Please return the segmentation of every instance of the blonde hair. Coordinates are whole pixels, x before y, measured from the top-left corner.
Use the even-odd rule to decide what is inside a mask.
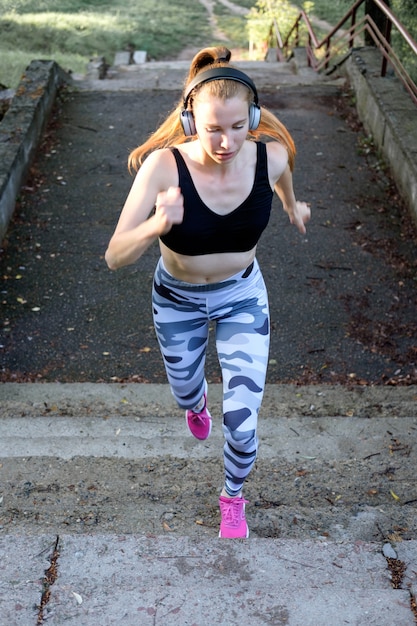
[[[182,97],[178,104],[156,131],[151,134],[146,141],[131,152],[128,161],[129,169],[137,171],[147,155],[157,149],[169,147],[189,141],[189,137],[185,135],[181,124],[180,117],[184,102]],[[256,140],[266,138],[278,141],[287,149],[289,166],[293,170],[296,151],[294,142],[289,132],[276,116],[261,105],[261,117],[258,129],[249,131],[249,138]],[[213,67],[232,67],[229,63],[231,52],[225,47],[220,46],[202,49],[193,59],[184,85],[184,92],[197,74]],[[248,102],[253,101],[253,94],[249,88],[234,80],[222,78],[198,85],[194,88],[188,100],[188,107],[192,108],[192,101],[203,88],[211,95],[224,100],[234,97],[239,93],[247,94]]]

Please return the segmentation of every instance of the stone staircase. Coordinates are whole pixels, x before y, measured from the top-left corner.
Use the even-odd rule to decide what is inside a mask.
[[[359,407],[359,392],[328,388],[268,387],[261,424],[261,455],[255,475],[264,467],[272,480],[276,503],[262,501],[262,487],[249,481],[246,494],[252,502],[247,511],[252,533],[250,540],[222,541],[216,538],[218,525],[216,467],[220,470],[222,437],[219,423],[215,422],[211,439],[202,444],[185,435],[183,416],[179,416],[166,385],[20,385],[6,384],[3,388],[0,447],[2,473],[0,599],[1,624],[36,625],[38,616],[50,624],[183,626],[187,625],[252,626],[256,625],[341,626],[345,624],[385,626],[410,626],[414,623],[411,602],[416,590],[416,540],[390,542],[379,535],[400,521],[398,503],[353,509],[347,492],[333,495],[333,504],[324,501],[308,514],[301,490],[298,502],[286,498],[286,491],[300,481],[314,482],[318,493],[334,482],[333,474],[360,473],[364,458],[371,464],[386,447],[386,429],[403,442],[415,426],[415,417],[405,417],[413,405],[411,390],[402,390],[389,398],[377,390],[365,390],[360,403],[371,413],[379,407],[386,417],[335,416],[332,412],[346,403]],[[213,384],[209,389],[214,415],[219,413],[221,389]],[[302,417],[314,401],[317,417]],[[259,520],[270,519],[270,537]],[[35,609],[44,593],[43,610]],[[315,525],[321,514],[321,528]]]
[[[190,65],[190,61],[160,61],[137,64],[112,66],[108,71],[105,79],[98,79],[96,71],[85,76],[75,76],[75,85],[81,90],[107,91],[159,89],[168,90],[181,90],[185,77]],[[234,65],[252,77],[256,84],[259,91],[279,88],[279,85],[302,85],[329,82],[329,78],[318,74],[311,69],[307,67],[303,53],[298,53],[290,62],[236,61]],[[337,79],[333,77],[330,82],[335,83]]]

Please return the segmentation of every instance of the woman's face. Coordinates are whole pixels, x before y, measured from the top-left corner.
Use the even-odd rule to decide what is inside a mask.
[[[194,100],[193,107],[193,114],[198,138],[203,149],[210,158],[218,163],[228,163],[234,160],[241,148],[247,136],[249,121],[249,106],[246,99],[240,95],[224,100],[209,94]]]

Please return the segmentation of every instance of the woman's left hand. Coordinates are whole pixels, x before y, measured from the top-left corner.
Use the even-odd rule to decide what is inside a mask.
[[[302,234],[305,234],[306,232],[305,224],[310,220],[311,216],[311,212],[309,204],[305,202],[296,201],[294,211],[287,211],[289,215],[290,222],[295,225]]]

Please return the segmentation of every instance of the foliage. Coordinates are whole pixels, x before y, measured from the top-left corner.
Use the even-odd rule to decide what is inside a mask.
[[[313,4],[309,12],[314,14],[314,16],[334,26],[348,11],[354,3],[354,0],[315,0],[309,4]],[[304,0],[292,0],[292,3],[298,7],[298,9],[305,9],[304,4]]]
[[[247,15],[248,25],[247,24],[249,40],[257,52],[257,56],[263,58],[269,44],[271,24],[275,18],[277,22],[282,39],[284,39],[293,25],[298,15],[299,10],[287,0],[257,0],[255,5]]]
[[[353,0],[314,0],[314,15],[329,22],[333,26],[347,13],[353,4]],[[416,38],[417,28],[417,0],[385,0],[394,14],[411,34]],[[392,46],[400,59],[415,82],[417,83],[417,60],[415,55],[399,33],[394,27],[392,31]],[[365,7],[365,2],[360,8],[357,16],[358,18],[364,13]],[[302,4],[302,0],[294,0],[297,5],[301,8]]]
[[[416,39],[417,27],[417,3],[413,0],[391,0],[391,7],[393,12],[399,19],[411,35]],[[404,65],[413,80],[417,85],[417,58],[409,46],[398,32],[393,28],[392,39],[392,46]]]

